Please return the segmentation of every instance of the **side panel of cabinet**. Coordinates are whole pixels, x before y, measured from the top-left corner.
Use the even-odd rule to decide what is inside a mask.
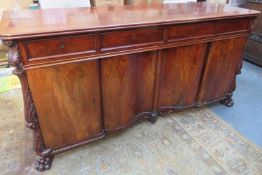
[[[161,63],[160,85],[158,99],[158,107],[163,110],[164,109],[168,110],[169,107],[183,107],[193,105],[195,104],[202,70],[204,64],[208,43],[200,44],[174,48],[163,50],[163,57]]]
[[[240,63],[240,61],[246,39],[245,37],[243,38],[237,38],[212,42],[204,73],[200,91],[198,98],[198,101],[200,104],[222,98],[228,93],[232,91],[234,86],[236,75],[236,71],[237,67]]]
[[[33,98],[40,123],[41,130],[46,147],[51,148],[76,143],[98,134],[102,133],[101,105],[100,94],[99,71],[99,66],[98,61],[89,61],[91,62],[86,62],[67,64],[37,69],[31,69],[26,72],[28,77],[29,85]]]
[[[103,112],[104,126],[107,131],[113,130],[120,129],[126,126],[131,123],[136,115],[142,112],[151,112],[153,107],[154,88],[155,78],[155,72],[157,52],[147,52],[143,53],[140,53],[128,55],[118,56],[111,58],[101,60],[101,71],[102,83],[103,91],[102,89],[103,103]]]

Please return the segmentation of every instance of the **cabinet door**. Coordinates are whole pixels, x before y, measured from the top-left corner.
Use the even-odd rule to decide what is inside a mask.
[[[237,67],[240,63],[242,53],[246,38],[234,38],[232,39],[216,41],[212,42],[210,50],[206,64],[204,73],[201,85],[200,94],[199,92],[198,101],[200,105],[204,103],[222,98],[233,90],[236,76]]]
[[[29,85],[32,95],[40,123],[40,126],[46,148],[52,148],[64,145],[73,144],[93,136],[101,133],[102,129],[100,94],[99,72],[98,61],[91,61],[89,62],[73,63],[69,64],[59,65],[29,70],[26,72],[28,77]]]
[[[189,106],[195,104],[202,70],[204,64],[207,47],[206,43],[202,44],[197,44],[188,46],[180,47],[173,48],[164,50],[163,53],[163,57],[161,63],[160,84],[158,100],[158,105],[162,111],[164,110],[168,110],[171,108],[176,108]]]
[[[102,60],[101,61],[102,94],[103,98],[103,112],[104,126],[107,131],[112,131],[126,127],[134,121],[136,115],[143,112],[151,112],[153,107],[155,72],[157,52],[146,52],[144,53],[139,53],[114,57]]]

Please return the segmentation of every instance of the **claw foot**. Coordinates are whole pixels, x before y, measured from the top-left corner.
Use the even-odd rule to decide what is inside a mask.
[[[157,121],[158,117],[158,116],[157,112],[152,112],[149,118],[147,119],[153,124]]]
[[[40,157],[40,158],[36,160],[35,165],[36,170],[40,171],[44,171],[50,169],[52,165],[53,160],[53,156],[49,156],[51,157]]]
[[[221,100],[221,104],[225,105],[225,106],[229,107],[233,106],[234,102],[232,96],[227,96],[225,99]]]

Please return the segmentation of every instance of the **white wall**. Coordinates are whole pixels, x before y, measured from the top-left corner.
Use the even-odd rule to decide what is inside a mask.
[[[53,1],[47,0],[39,0],[40,4],[42,9],[53,8],[65,8],[82,7],[89,7],[91,6],[89,0],[51,0]]]

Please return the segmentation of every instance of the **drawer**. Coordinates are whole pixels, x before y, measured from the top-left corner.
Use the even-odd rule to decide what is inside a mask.
[[[116,49],[129,47],[137,45],[146,44],[151,44],[156,43],[163,42],[163,28],[161,27],[155,27],[153,28],[147,28],[135,29],[120,31],[106,32],[101,34],[101,46],[102,50],[110,50],[115,48]]]
[[[203,22],[199,23],[183,24],[175,25],[167,27],[167,39],[168,41],[185,39],[195,37],[204,37],[211,36],[215,35],[215,23],[213,22]]]
[[[46,57],[73,53],[84,52],[95,52],[95,35],[91,34],[92,35],[85,35],[75,36],[63,37],[46,39],[42,39],[30,40],[24,41],[24,45],[27,52],[28,59],[33,58]]]
[[[217,34],[226,33],[239,32],[243,32],[248,31],[249,27],[249,23],[250,19],[246,19],[248,18],[244,19],[234,19],[230,20],[220,21],[217,23]]]

